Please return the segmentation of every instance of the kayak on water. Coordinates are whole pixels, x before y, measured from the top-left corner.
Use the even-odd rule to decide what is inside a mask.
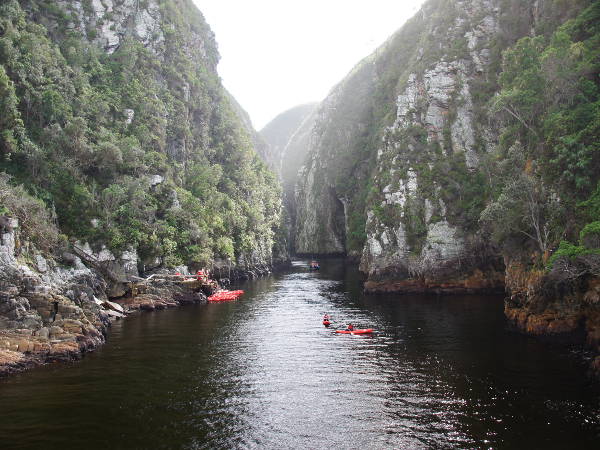
[[[349,330],[336,330],[336,333],[345,334],[368,334],[373,333],[373,329],[356,329],[351,331]]]
[[[330,325],[330,321],[326,320],[324,320],[323,323],[324,326],[327,327]]]
[[[243,290],[230,291],[226,290],[221,290],[208,297],[208,302],[215,302],[230,301],[235,300],[245,293]]]

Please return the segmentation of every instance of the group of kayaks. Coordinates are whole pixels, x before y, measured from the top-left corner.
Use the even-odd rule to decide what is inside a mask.
[[[237,299],[244,294],[244,290],[236,290],[232,291],[226,290],[220,290],[208,297],[208,302],[217,302],[232,301]]]
[[[335,330],[336,333],[343,334],[350,334],[354,335],[367,334],[371,334],[375,331],[374,330],[370,328],[366,329],[351,329],[339,330]],[[331,323],[329,319],[324,319],[322,324],[326,327],[329,327]]]

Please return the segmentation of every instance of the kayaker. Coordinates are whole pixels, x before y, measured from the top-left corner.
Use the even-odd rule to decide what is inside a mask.
[[[354,327],[352,323],[349,323],[346,329],[346,331],[354,331]]]
[[[323,317],[323,321],[329,321],[330,319],[329,315],[327,314],[326,313]]]

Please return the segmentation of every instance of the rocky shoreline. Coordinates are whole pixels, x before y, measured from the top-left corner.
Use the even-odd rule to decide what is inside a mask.
[[[93,351],[106,342],[111,323],[139,311],[157,311],[189,304],[205,303],[207,296],[202,292],[195,292],[182,287],[173,281],[166,281],[146,293],[114,300],[110,302],[114,309],[104,310],[99,308],[93,311],[89,310],[78,319],[62,318],[50,322],[39,330],[20,328],[0,331],[0,377],[23,371],[37,366],[60,361],[73,361],[81,359],[85,353]],[[59,306],[60,315],[66,314],[67,305]],[[89,319],[94,317],[96,320],[93,324]]]
[[[464,294],[505,294],[504,312],[508,322],[516,331],[542,339],[573,344],[589,352],[590,358],[590,373],[600,379],[600,279],[592,267],[600,267],[600,257],[593,255],[573,260],[564,259],[552,270],[531,267],[531,261],[521,261],[516,254],[505,260],[506,271],[476,269],[467,276],[427,277],[416,279],[389,276],[376,279],[367,279],[364,284],[364,292],[370,294],[434,294],[441,295]]]
[[[501,294],[505,292],[504,275],[498,272],[485,273],[479,270],[475,270],[470,276],[444,279],[434,278],[394,280],[396,279],[372,280],[367,280],[364,285],[364,292],[372,294],[392,293],[401,294],[481,294],[485,293],[494,294]]]
[[[132,271],[129,255],[125,261],[114,258],[104,261],[96,255],[90,255],[90,260],[84,264],[79,256],[69,253],[63,254],[59,261],[36,253],[33,258],[20,251],[18,228],[15,223],[15,228],[2,234],[0,244],[0,377],[24,371],[37,366],[59,361],[76,361],[105,343],[112,322],[139,311],[156,311],[188,304],[199,304],[207,302],[207,296],[214,287],[175,273],[188,274],[188,269],[184,266],[171,271],[164,270],[145,279],[126,271]],[[266,265],[258,265],[245,270],[235,267],[222,267],[216,266],[213,274],[226,284],[233,280],[251,279],[270,273],[272,268]],[[111,270],[101,272],[104,262]]]
[[[504,312],[509,322],[518,330],[536,337],[569,342],[589,349],[592,355],[590,369],[595,376],[600,378],[600,278],[597,274],[597,269],[600,265],[600,258],[596,254],[572,259],[564,259],[550,271],[536,270],[519,260],[507,260],[506,281],[510,297],[506,298]]]

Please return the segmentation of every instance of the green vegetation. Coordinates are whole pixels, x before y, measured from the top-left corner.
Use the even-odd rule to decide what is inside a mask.
[[[571,259],[578,256],[595,255],[600,255],[600,220],[594,220],[600,218],[599,210],[600,204],[600,183],[594,194],[586,201],[579,204],[578,209],[584,217],[594,218],[593,221],[586,224],[579,233],[579,239],[578,246],[567,241],[561,241],[559,247],[550,258],[547,264],[547,268],[551,269],[556,261],[563,257]]]
[[[168,266],[183,263],[206,263],[215,258],[239,258],[242,263],[260,248],[272,248],[280,220],[280,192],[277,181],[257,156],[220,83],[215,67],[219,57],[211,30],[190,1],[165,0],[160,3],[165,52],[149,50],[131,36],[125,37],[114,54],[107,54],[84,35],[65,26],[72,17],[51,2],[27,1],[40,23],[33,23],[16,0],[9,0],[0,7],[0,167],[55,212],[61,231],[70,237],[106,245],[117,253],[131,246],[136,249],[144,262],[159,258]],[[50,35],[43,23],[58,24]]]
[[[561,258],[567,258],[572,259],[580,256],[593,255],[600,255],[600,249],[597,248],[593,249],[586,248],[585,246],[572,244],[566,241],[561,241],[558,248],[550,258],[547,264],[547,268],[551,269],[557,260]]]
[[[23,239],[31,243],[38,249],[42,251],[47,252],[55,248],[61,242],[63,237],[59,233],[59,231],[54,222],[51,214],[46,208],[42,201],[31,196],[27,193],[23,186],[14,186],[9,183],[10,177],[5,174],[0,174],[0,214],[18,218],[20,233]]]
[[[600,4],[596,1],[573,19],[568,21],[549,36],[524,37],[505,53],[499,81],[502,90],[490,103],[491,111],[503,120],[503,131],[498,157],[505,169],[498,199],[488,207],[482,218],[492,224],[493,231],[500,241],[513,235],[516,230],[536,243],[541,254],[555,246],[565,234],[575,237],[578,230],[592,230],[599,216],[597,184],[600,171],[600,35]],[[552,262],[562,255],[573,256],[589,250],[563,241],[550,260]],[[585,208],[576,208],[577,203],[593,211],[589,215]],[[585,225],[590,219],[593,224]]]

